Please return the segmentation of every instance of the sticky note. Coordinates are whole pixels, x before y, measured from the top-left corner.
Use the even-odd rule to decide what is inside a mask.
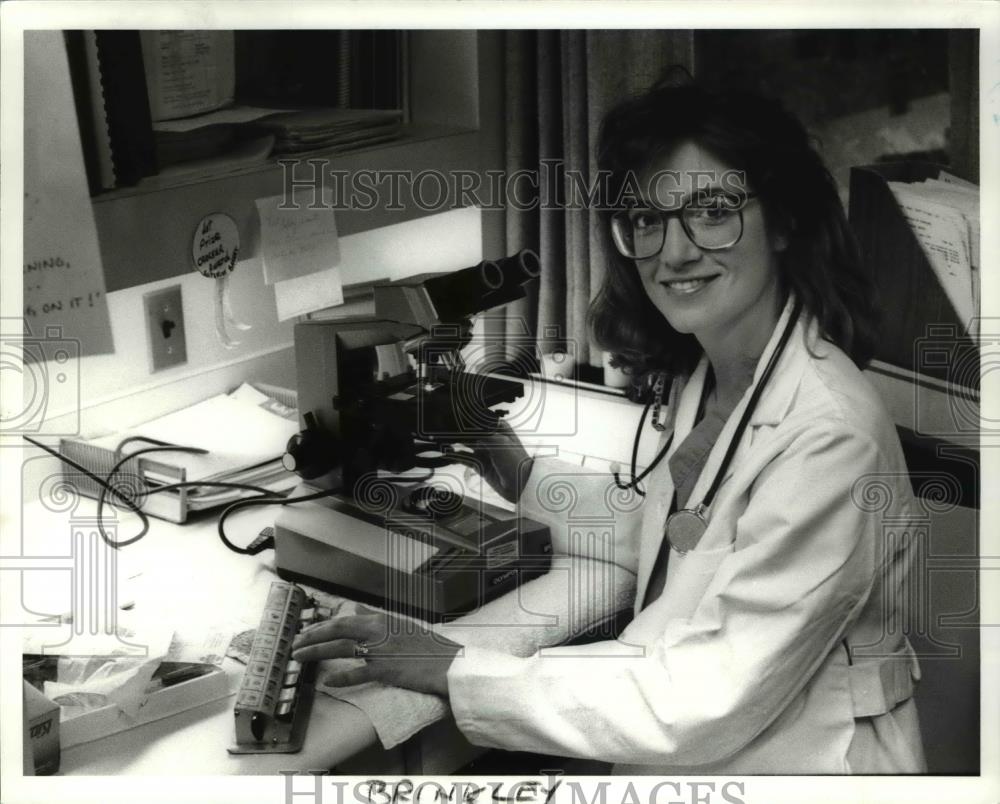
[[[340,268],[333,268],[284,281],[278,282],[274,285],[278,319],[281,321],[344,303]]]
[[[310,187],[310,192],[294,194],[288,199],[283,195],[257,199],[256,204],[260,225],[260,251],[266,285],[297,278],[336,267],[340,262],[340,250],[330,189],[324,188],[320,199],[313,199],[314,191]]]

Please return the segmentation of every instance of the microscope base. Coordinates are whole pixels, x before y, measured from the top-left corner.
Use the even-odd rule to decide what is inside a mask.
[[[395,507],[385,517],[362,510],[349,499],[335,496],[283,508],[275,523],[275,551],[278,576],[382,608],[435,622],[471,610],[548,571],[551,560],[551,540],[547,526],[481,502],[464,503],[452,514],[435,518],[418,516]]]

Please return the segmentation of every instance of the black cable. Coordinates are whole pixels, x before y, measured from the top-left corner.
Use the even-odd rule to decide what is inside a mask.
[[[272,495],[281,493],[273,490],[258,486],[247,484],[224,481],[181,481],[167,485],[154,487],[146,492],[147,496],[167,491],[171,491],[182,488],[207,487],[229,488],[256,492],[262,495]]]
[[[98,531],[103,541],[114,550],[133,544],[145,536],[150,526],[149,518],[137,503],[123,494],[111,482],[114,476],[125,463],[144,454],[155,452],[178,451],[195,454],[208,454],[207,450],[201,448],[172,445],[162,441],[143,436],[132,436],[121,441],[114,450],[115,456],[120,455],[123,447],[128,444],[140,441],[155,446],[133,452],[117,461],[104,479],[74,460],[52,448],[24,434],[24,439],[85,475],[97,484],[100,490],[98,495],[96,522]],[[117,504],[122,504],[139,517],[142,527],[139,533],[125,540],[113,541],[103,526],[103,509],[108,493],[113,494]],[[146,490],[147,495],[188,487],[213,487],[232,488],[257,492],[263,497],[275,494],[272,490],[257,486],[219,481],[183,481]],[[274,462],[276,458],[255,465],[261,466]],[[277,497],[275,501],[285,501],[285,498]]]
[[[107,544],[117,549],[133,544],[145,536],[149,529],[149,518],[130,501],[134,511],[140,516],[143,526],[139,533],[124,541],[112,542],[107,536],[102,527],[102,515],[106,489],[110,489],[124,499],[123,495],[109,485],[111,479],[124,463],[143,454],[166,451],[178,451],[197,454],[208,454],[208,450],[200,448],[164,445],[138,450],[121,459],[108,474],[108,484],[103,483],[98,500],[97,522],[99,531]],[[262,496],[273,495],[274,491],[257,486],[223,481],[182,481],[145,491],[146,495],[183,488],[210,487],[246,490],[256,492]],[[154,439],[139,436],[126,439],[118,445],[114,453],[119,454],[125,443],[140,440],[156,443]],[[250,468],[255,468],[275,462],[277,458],[261,462]],[[278,496],[279,501],[285,499]]]
[[[105,484],[104,480],[74,460],[52,448],[26,435],[22,435],[23,439],[53,456],[77,470],[98,484]]]
[[[134,501],[124,497],[117,488],[112,485],[113,479],[121,467],[129,461],[142,455],[158,452],[182,452],[194,454],[207,454],[207,450],[195,447],[158,445],[140,449],[123,457],[117,461],[107,475],[105,481],[100,482],[100,490],[97,501],[97,511],[96,518],[98,531],[106,544],[115,549],[131,545],[145,536],[150,526],[149,518]],[[126,502],[131,509],[139,516],[142,526],[140,532],[128,539],[115,542],[110,539],[103,526],[103,508],[108,490]],[[153,441],[140,436],[127,438],[116,447],[114,455],[120,455],[122,445],[138,440]],[[145,479],[139,474],[140,479],[145,483]]]
[[[330,489],[307,495],[287,498],[277,497],[261,497],[244,499],[232,503],[225,508],[220,516],[217,528],[219,537],[225,546],[232,551],[244,555],[252,555],[259,551],[240,547],[229,540],[225,533],[224,525],[226,520],[230,515],[243,508],[274,504],[283,506],[295,503],[308,501],[330,496],[340,493],[340,489]]]
[[[74,460],[52,448],[26,435],[21,435],[25,440],[48,453],[77,470],[95,482],[102,490],[102,495],[106,493],[105,490],[110,491],[122,501],[130,510],[138,515],[143,524],[143,530],[140,537],[148,530],[148,518],[135,503],[122,495],[106,481]],[[116,543],[111,540],[104,529],[101,514],[101,505],[98,506],[97,527],[103,541],[111,547],[116,548]]]
[[[72,459],[47,446],[25,435],[25,440],[76,469],[98,484],[100,490],[97,502],[97,527],[103,541],[114,549],[128,546],[138,541],[147,534],[150,526],[149,518],[137,503],[123,494],[110,481],[125,463],[144,454],[171,451],[198,454],[209,454],[203,448],[169,445],[164,442],[142,436],[135,436],[122,440],[114,452],[119,455],[123,446],[138,440],[156,445],[128,454],[117,461],[105,478],[100,477]],[[260,496],[236,501],[225,508],[219,518],[218,533],[224,545],[231,550],[240,554],[251,555],[261,552],[264,546],[251,550],[237,546],[229,540],[225,533],[224,524],[227,517],[244,507],[275,504],[285,505],[317,499],[339,493],[338,488],[292,498],[275,496],[276,492],[256,486],[222,481],[180,481],[144,491],[148,495],[182,488],[197,487],[213,487],[239,489],[259,492]],[[103,508],[108,492],[113,495],[138,516],[142,524],[141,532],[125,540],[113,541],[103,527]],[[390,482],[423,482],[431,476],[432,472],[428,476],[416,479],[399,477],[379,478]],[[272,459],[256,465],[261,467],[278,459]]]
[[[116,455],[120,455],[123,447],[127,444],[135,442],[141,442],[150,444],[154,446],[174,446],[173,444],[157,439],[140,435],[126,437],[115,447],[114,452]]]

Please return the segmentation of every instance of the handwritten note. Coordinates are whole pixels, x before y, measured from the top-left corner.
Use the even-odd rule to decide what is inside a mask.
[[[24,231],[23,308],[26,328],[37,336],[59,331],[63,340],[74,342],[81,355],[108,353],[114,351],[100,253],[85,173],[78,128],[73,115],[74,106],[64,41],[60,31],[28,31],[24,37],[25,72]],[[55,119],[62,112],[66,119]]]
[[[296,193],[287,204],[283,204],[285,197],[281,195],[258,199],[256,203],[260,222],[261,252],[265,283],[272,284],[297,278],[338,266],[340,262],[340,252],[333,206],[329,188],[324,188],[324,192],[315,208],[309,208],[314,201],[312,189],[307,193]]]
[[[207,277],[216,278],[226,275],[233,270],[239,257],[239,232],[235,221],[226,213],[214,213],[203,218],[198,225],[192,239],[192,259],[195,269]]]

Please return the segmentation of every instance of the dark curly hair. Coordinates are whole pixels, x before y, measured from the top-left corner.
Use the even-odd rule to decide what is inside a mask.
[[[747,184],[759,194],[769,229],[786,233],[789,246],[778,256],[781,286],[796,293],[806,313],[817,319],[821,333],[862,367],[871,357],[876,337],[877,310],[874,285],[862,269],[858,247],[846,219],[834,180],[820,158],[802,124],[778,102],[746,91],[713,92],[690,80],[682,84],[661,82],[644,94],[621,103],[604,117],[598,145],[598,168],[608,180],[608,198],[617,198],[629,180],[684,142],[695,142],[729,167],[745,172]],[[702,350],[693,336],[675,331],[646,295],[633,262],[617,253],[610,238],[610,216],[615,210],[606,205],[600,216],[607,253],[612,255],[604,281],[589,310],[589,321],[596,344],[615,355],[614,362],[639,377],[650,371],[685,372],[692,370]]]

